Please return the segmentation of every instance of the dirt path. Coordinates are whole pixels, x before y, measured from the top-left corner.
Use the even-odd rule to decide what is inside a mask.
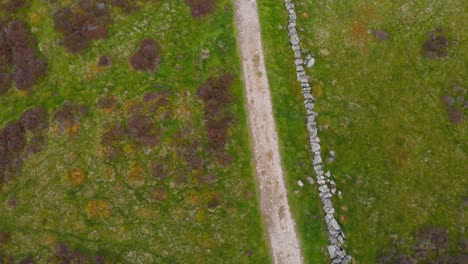
[[[236,23],[238,31],[238,41],[241,53],[245,87],[247,92],[249,123],[253,142],[256,173],[260,187],[260,194],[262,214],[265,221],[269,237],[271,251],[274,263],[294,264],[303,262],[294,220],[292,218],[289,208],[283,170],[281,164],[276,127],[272,109],[271,97],[265,67],[257,5],[256,0],[234,0],[236,8]]]

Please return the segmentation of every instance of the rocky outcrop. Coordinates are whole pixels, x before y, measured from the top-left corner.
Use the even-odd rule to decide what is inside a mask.
[[[285,0],[285,4],[289,17],[288,29],[291,47],[295,57],[294,61],[297,75],[297,79],[300,83],[307,115],[306,125],[309,133],[310,146],[313,153],[313,164],[321,200],[325,214],[325,219],[327,226],[329,241],[328,252],[331,259],[331,263],[341,263],[345,264],[350,262],[351,258],[346,252],[344,248],[345,236],[341,227],[335,218],[335,210],[333,206],[332,198],[336,191],[336,186],[333,180],[330,179],[330,172],[324,172],[320,141],[318,134],[318,128],[316,120],[318,114],[314,111],[315,99],[311,92],[311,87],[303,65],[307,67],[312,67],[315,62],[309,55],[304,61],[300,46],[300,39],[297,33],[297,29],[295,7],[294,3],[290,0]]]

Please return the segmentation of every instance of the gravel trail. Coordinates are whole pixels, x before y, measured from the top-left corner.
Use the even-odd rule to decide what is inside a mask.
[[[236,11],[236,23],[238,31],[238,42],[241,54],[245,88],[246,88],[250,132],[253,142],[256,171],[260,191],[261,209],[267,230],[270,244],[271,253],[274,263],[294,264],[303,262],[299,241],[294,221],[290,211],[279,149],[278,138],[272,107],[271,97],[267,78],[261,39],[261,34],[257,4],[255,0],[234,0]]]

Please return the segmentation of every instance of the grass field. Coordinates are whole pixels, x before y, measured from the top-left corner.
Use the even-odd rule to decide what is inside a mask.
[[[112,22],[106,39],[92,41],[87,49],[76,54],[68,53],[58,40],[63,37],[54,30],[53,14],[59,7],[59,1],[46,2],[33,0],[28,8],[17,13],[31,29],[32,34],[38,41],[38,53],[47,63],[48,73],[29,91],[12,90],[0,96],[0,127],[16,122],[27,108],[44,106],[48,114],[48,127],[43,134],[45,141],[42,152],[24,157],[21,171],[4,181],[0,194],[0,262],[32,260],[36,263],[56,262],[78,258],[113,263],[269,263],[269,255],[258,207],[255,185],[250,163],[251,157],[242,85],[233,26],[233,11],[230,1],[218,1],[216,12],[197,19],[191,17],[189,8],[185,1],[156,1],[141,5],[138,10],[128,15],[114,8],[111,13]],[[229,88],[233,99],[223,110],[232,114],[225,152],[220,156],[210,149],[204,122],[204,102],[197,98],[197,90],[209,77],[231,74],[234,81]],[[134,71],[129,62],[130,57],[137,51],[140,41],[148,38],[154,39],[161,47],[161,63],[157,72]],[[157,143],[152,147],[142,147],[140,142],[132,136],[132,129],[129,124],[133,111],[150,118],[152,133],[157,133]],[[120,141],[110,148],[102,143],[102,135],[118,125],[123,127]],[[77,116],[72,126],[62,130],[56,113],[66,110]],[[149,92],[154,92],[168,101],[154,111],[143,96]],[[96,66],[100,55],[107,55],[113,60],[110,68]],[[70,5],[72,1],[63,1],[62,6]],[[151,170],[157,164],[157,175]],[[28,139],[33,135],[28,131],[26,135]],[[78,111],[87,108],[87,114]]]
[[[298,25],[302,41],[301,48],[307,50],[316,60],[316,65],[308,71],[317,101],[318,121],[322,128],[320,135],[324,152],[336,151],[338,159],[325,167],[332,172],[343,199],[335,198],[337,214],[347,236],[348,251],[358,263],[392,263],[414,260],[421,264],[436,260],[442,263],[456,263],[455,258],[464,259],[458,254],[466,254],[467,226],[466,210],[467,188],[466,175],[467,127],[462,115],[466,115],[466,71],[468,59],[466,40],[466,8],[460,0],[440,1],[371,1],[304,1],[297,3]],[[318,249],[326,244],[321,224],[311,225],[310,214],[318,214],[317,203],[318,195],[314,192],[305,196],[305,190],[298,191],[295,181],[312,172],[308,163],[305,130],[303,123],[299,85],[294,81],[293,62],[287,41],[286,17],[281,1],[260,1],[269,78],[272,86],[285,164],[289,176],[291,199],[303,238],[306,255],[311,263],[320,263]]]

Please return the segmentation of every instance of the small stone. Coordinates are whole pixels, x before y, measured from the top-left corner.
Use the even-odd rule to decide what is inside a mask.
[[[314,58],[310,58],[312,59],[309,59],[306,66],[307,68],[311,68],[315,63],[315,59]]]
[[[324,175],[329,178],[330,176],[331,178],[331,174],[330,171],[327,171],[327,173],[326,171]]]
[[[324,185],[322,185],[319,187],[319,191],[323,193],[328,192],[329,191],[328,186]]]
[[[311,146],[312,144],[312,151],[315,152],[319,150],[320,149],[320,145],[316,143],[312,143]]]
[[[304,185],[302,181],[300,180],[297,182],[300,187],[303,187]]]
[[[336,246],[332,245],[328,246],[327,248],[331,259],[333,259],[337,256],[336,253]]]
[[[303,64],[304,61],[301,59],[295,59],[295,65],[298,65],[296,66]]]
[[[314,179],[312,177],[308,177],[306,178],[309,183],[309,184],[313,185],[314,183]]]
[[[291,37],[291,44],[295,45],[299,45],[299,37],[296,35],[292,36]]]
[[[333,220],[330,220],[330,223],[331,227],[338,231],[341,230],[341,229],[338,223],[335,219],[331,219]]]

